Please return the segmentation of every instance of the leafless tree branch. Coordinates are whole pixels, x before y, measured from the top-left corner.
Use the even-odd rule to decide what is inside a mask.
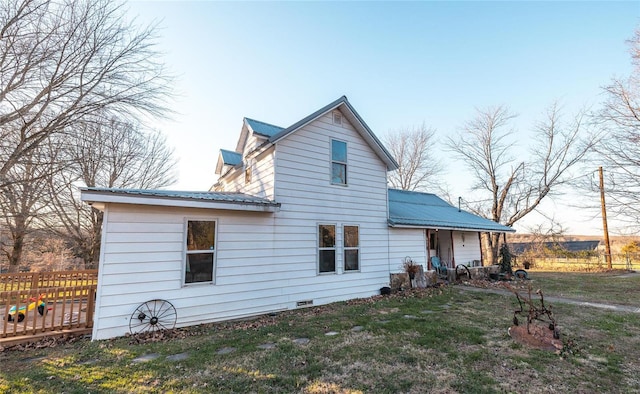
[[[512,154],[515,131],[509,127],[514,116],[507,107],[496,107],[485,110],[477,110],[476,116],[465,124],[458,136],[448,138],[447,147],[464,161],[472,172],[476,181],[472,188],[486,198],[470,208],[476,213],[496,222],[511,226],[536,209],[542,201],[560,187],[568,183],[572,178],[570,171],[592,150],[597,140],[597,135],[588,134],[583,122],[584,112],[580,113],[569,122],[563,121],[559,105],[555,103],[548,108],[543,119],[535,125],[530,157],[526,160],[515,159]],[[492,262],[496,262],[499,245],[499,233],[484,237],[487,248],[487,256],[492,256]]]
[[[435,129],[429,128],[423,123],[422,125],[393,131],[388,134],[385,139],[385,145],[389,150],[399,164],[399,168],[395,171],[390,173],[388,181],[392,188],[412,191],[433,189],[433,184],[443,167],[433,153],[434,139]]]

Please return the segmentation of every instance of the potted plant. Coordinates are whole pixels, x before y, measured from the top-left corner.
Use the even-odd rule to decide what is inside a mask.
[[[415,263],[410,257],[406,257],[404,260],[403,264],[403,268],[405,272],[409,275],[410,280],[411,280],[415,279],[415,275],[418,273],[420,269],[420,265]]]

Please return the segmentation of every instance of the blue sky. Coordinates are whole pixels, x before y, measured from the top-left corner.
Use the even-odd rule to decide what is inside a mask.
[[[219,148],[234,149],[244,115],[285,127],[345,94],[371,128],[381,137],[391,130],[425,123],[437,129],[438,140],[452,134],[474,114],[474,108],[505,104],[519,115],[515,124],[522,143],[526,148],[529,126],[555,100],[561,100],[568,115],[584,106],[596,107],[603,98],[601,88],[615,76],[628,75],[631,67],[627,41],[640,23],[640,2],[211,2],[142,2],[128,2],[129,14],[141,24],[159,22],[158,48],[163,52],[163,61],[177,77],[175,101],[171,105],[177,113],[171,121],[151,122],[150,126],[164,130],[180,161],[178,183],[171,188],[186,190],[207,190],[216,180],[214,170]],[[566,209],[565,202],[558,199],[546,203],[544,208],[576,234],[599,234],[602,223]],[[471,181],[453,157],[439,146],[435,148],[451,170],[443,176],[455,194],[467,195]],[[528,219],[531,225],[541,218]]]

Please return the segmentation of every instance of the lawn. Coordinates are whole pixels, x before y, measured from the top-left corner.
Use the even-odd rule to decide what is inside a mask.
[[[629,274],[624,271],[578,273],[574,272],[542,272],[530,271],[529,275],[532,280],[532,285],[544,289],[545,294],[595,302],[611,303],[625,305],[640,306],[640,274]]]
[[[203,392],[242,393],[389,393],[458,392],[462,393],[523,392],[640,392],[640,314],[619,313],[558,303],[553,306],[566,348],[558,353],[527,348],[513,341],[507,333],[516,304],[515,297],[462,291],[456,286],[443,288],[298,310],[248,321],[201,326],[174,332],[172,340],[138,343],[132,338],[93,342],[82,340],[44,349],[11,350],[0,353],[0,392],[33,393],[131,393],[164,392],[197,393]],[[568,284],[562,287],[561,280],[536,274],[532,283],[544,289],[546,295],[557,295],[558,288],[568,293],[568,286],[584,283],[578,279],[566,277]],[[602,282],[609,283],[613,292],[619,291],[618,279],[599,273]],[[595,286],[598,299],[608,292],[605,285]]]

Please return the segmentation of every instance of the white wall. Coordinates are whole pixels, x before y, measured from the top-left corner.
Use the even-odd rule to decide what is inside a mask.
[[[280,310],[296,308],[297,301],[313,300],[314,305],[378,294],[380,287],[389,285],[389,240],[387,222],[386,167],[343,117],[343,126],[333,125],[329,114],[278,142],[275,154],[265,155],[265,160],[275,160],[276,174],[272,189],[282,209],[274,213],[264,213],[108,204],[105,213],[93,339],[101,339],[127,334],[132,313],[139,304],[157,298],[168,300],[177,308],[177,326],[183,326],[238,318]],[[217,220],[215,284],[183,284],[185,253],[185,218]],[[358,225],[360,230],[360,271],[345,273],[342,269],[342,236],[337,236],[337,273],[318,275],[317,270],[318,223],[336,224],[340,234],[343,225]],[[330,185],[330,138],[346,141],[348,145],[348,186]]]
[[[243,158],[245,167],[233,170],[218,180],[219,184],[215,191],[239,192],[273,200],[274,198],[274,149],[270,148],[253,158]],[[246,166],[251,166],[251,183],[245,183],[245,170]]]
[[[389,228],[390,242],[389,240],[390,260],[389,264],[391,273],[398,273],[403,272],[402,265],[404,260],[407,256],[411,257],[413,261],[422,265],[425,271],[428,270],[427,261],[425,229],[399,228]]]
[[[463,232],[453,231],[455,261],[456,265],[463,264],[470,267],[473,260],[481,260],[481,254],[479,237],[477,232]]]
[[[275,240],[279,247],[288,249],[292,256],[288,259],[304,269],[301,279],[292,278],[292,283],[299,284],[299,291],[290,296],[302,299],[313,299],[315,304],[373,295],[389,283],[387,213],[386,167],[343,116],[341,126],[332,124],[332,113],[327,114],[278,142],[276,148],[275,200],[282,204],[280,211],[275,214],[277,224]],[[342,273],[342,236],[337,236],[337,273],[317,275],[317,227],[319,223],[336,225],[339,230],[344,225],[358,225],[360,230],[360,272]],[[331,138],[347,142],[347,186],[331,184],[330,176]],[[318,286],[308,286],[309,280]]]
[[[105,214],[105,227],[99,272],[99,282],[93,339],[101,339],[125,334],[128,330],[129,320],[136,307],[143,302],[156,298],[165,299],[174,304],[178,313],[178,326],[215,321],[284,309],[290,306],[288,294],[289,276],[299,276],[299,267],[285,264],[273,264],[280,252],[273,243],[273,213],[265,213],[148,207],[110,203]],[[183,276],[185,256],[184,236],[186,218],[193,219],[217,220],[217,228],[215,284],[191,284],[184,287]]]

